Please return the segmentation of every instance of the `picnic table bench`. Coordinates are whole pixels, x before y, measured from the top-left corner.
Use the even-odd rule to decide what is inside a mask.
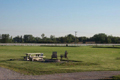
[[[43,60],[44,57],[47,57],[42,55],[44,54],[42,53],[26,53],[26,55],[25,60],[30,61],[36,61]]]

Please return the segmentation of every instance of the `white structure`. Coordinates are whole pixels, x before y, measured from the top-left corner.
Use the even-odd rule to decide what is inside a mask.
[[[43,61],[43,58],[46,56],[43,56],[43,53],[27,53],[25,59],[25,60],[30,61]]]

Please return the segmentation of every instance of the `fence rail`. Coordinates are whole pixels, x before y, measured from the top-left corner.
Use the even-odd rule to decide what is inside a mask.
[[[55,43],[57,44],[47,43],[0,43],[0,46],[120,46],[120,44],[63,44]]]

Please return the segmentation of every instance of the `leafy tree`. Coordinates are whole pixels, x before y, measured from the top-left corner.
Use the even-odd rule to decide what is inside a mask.
[[[106,42],[109,43],[113,42],[112,41],[113,36],[107,36]]]
[[[12,43],[13,42],[12,39],[13,41],[12,37],[12,35],[9,39],[9,43]]]
[[[13,38],[13,42],[18,43],[22,43],[23,41],[22,36],[17,36]]]
[[[56,43],[56,39],[54,35],[51,35],[50,38],[50,42],[52,43]]]
[[[50,38],[45,37],[45,34],[41,34],[41,37],[43,38],[35,37],[31,36],[33,35],[24,35],[24,38],[21,37],[23,36],[17,36],[12,39],[12,35],[10,38],[9,34],[3,34],[1,35],[0,36],[0,42],[5,43],[15,42],[20,43],[24,42],[27,43],[71,43],[75,42],[75,36],[71,34],[66,35],[68,36],[61,37],[57,37],[57,38],[53,35],[50,36]],[[87,41],[95,41],[97,43],[120,43],[120,37],[116,37],[109,35],[111,36],[107,36],[107,35],[103,33],[98,33],[100,34],[96,34],[92,37],[88,38],[84,36],[82,37],[76,37],[76,41],[79,42],[79,41],[85,43]]]
[[[45,36],[45,35],[44,32],[41,36],[43,40]]]
[[[107,37],[106,42],[107,43],[111,43],[111,38]]]
[[[2,34],[2,38],[1,42],[4,43],[9,43],[10,42],[9,39],[9,34]]]
[[[69,43],[75,42],[75,38],[72,34],[68,34],[65,38],[66,38],[66,42]]]
[[[27,43],[31,43],[35,42],[35,40],[33,36],[31,35],[24,35],[24,42]]]
[[[0,33],[0,44],[2,41],[1,42],[2,39],[2,35]]]
[[[93,37],[96,43],[106,43],[107,35],[103,33],[98,33],[100,34],[95,34]]]
[[[112,39],[112,43],[119,43],[120,42],[120,38],[118,37],[113,37]]]
[[[82,36],[84,37],[80,37],[78,38],[80,42],[82,42],[88,39],[86,38],[88,37]]]
[[[41,42],[41,38],[37,37],[35,37],[35,43],[40,43]]]
[[[64,37],[59,37],[59,43],[66,43],[66,38]],[[57,38],[57,40],[58,40],[58,39]]]

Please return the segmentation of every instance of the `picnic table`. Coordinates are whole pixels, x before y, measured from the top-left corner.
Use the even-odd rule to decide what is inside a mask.
[[[44,57],[47,57],[42,55],[44,54],[42,53],[26,53],[26,55],[25,60],[30,61],[38,61],[43,60]]]

